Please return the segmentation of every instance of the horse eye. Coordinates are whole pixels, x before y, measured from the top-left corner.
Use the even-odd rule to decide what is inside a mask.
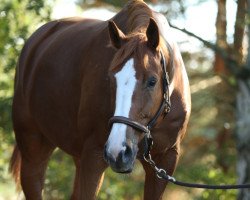
[[[155,86],[157,82],[157,79],[154,77],[150,77],[147,82],[147,87],[151,88]]]

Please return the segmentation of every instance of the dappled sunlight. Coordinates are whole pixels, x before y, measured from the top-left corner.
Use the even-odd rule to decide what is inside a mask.
[[[222,81],[220,77],[219,76],[215,76],[207,79],[204,79],[196,83],[191,84],[190,87],[191,93],[195,93],[200,91],[201,90],[207,89],[208,87],[212,87],[216,85]]]
[[[199,195],[192,192],[193,193],[191,193],[185,189],[184,189],[173,187],[167,186],[169,187],[165,192],[163,198],[163,200],[167,199],[172,200],[179,198],[177,199],[180,200],[193,200],[194,198],[194,196],[199,196]],[[200,191],[199,193],[201,193]]]
[[[144,180],[144,172],[142,167],[138,160],[136,161],[133,172],[130,174],[119,174],[114,172],[109,168],[106,170],[105,174],[105,178],[102,186],[98,196],[98,199],[103,200],[107,199],[112,200],[125,200],[123,199],[132,200],[140,200],[142,197],[142,188],[144,184],[143,182]],[[130,186],[133,185],[133,187]]]

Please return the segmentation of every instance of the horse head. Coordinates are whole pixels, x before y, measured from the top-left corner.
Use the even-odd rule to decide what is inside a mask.
[[[150,18],[149,24],[144,30],[140,30],[126,35],[121,31],[113,21],[109,21],[109,33],[112,46],[117,49],[109,70],[109,74],[111,81],[111,89],[113,92],[112,101],[114,105],[114,117],[110,125],[110,133],[104,149],[104,157],[107,162],[115,172],[124,173],[128,173],[132,171],[139,147],[137,146],[144,136],[143,130],[148,128],[149,123],[152,123],[152,119],[156,121],[160,120],[164,105],[165,89],[167,83],[163,84],[166,78],[164,74],[166,75],[165,57],[168,57],[168,52],[162,48],[158,27],[154,19]]]

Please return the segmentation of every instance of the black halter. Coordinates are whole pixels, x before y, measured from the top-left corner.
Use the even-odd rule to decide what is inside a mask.
[[[111,127],[113,123],[120,123],[125,124],[132,127],[137,130],[142,132],[146,134],[146,138],[148,139],[151,138],[150,130],[154,127],[158,119],[163,112],[164,116],[170,112],[171,104],[170,100],[169,83],[169,77],[167,72],[166,61],[162,51],[160,51],[161,58],[161,62],[163,74],[163,98],[160,106],[158,110],[151,120],[148,122],[146,126],[141,124],[126,117],[120,116],[114,116],[110,118],[109,123],[109,127]]]

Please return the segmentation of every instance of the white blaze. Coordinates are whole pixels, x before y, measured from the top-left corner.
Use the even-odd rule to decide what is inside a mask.
[[[117,88],[116,91],[116,106],[114,116],[120,116],[129,117],[129,113],[131,108],[132,102],[132,98],[136,84],[136,72],[134,68],[134,60],[130,58],[119,72],[115,74]],[[113,155],[116,158],[120,151],[126,149],[123,145],[123,144],[126,140],[126,130],[127,126],[125,124],[115,123],[114,123],[111,130],[108,140],[108,142],[107,151]]]

